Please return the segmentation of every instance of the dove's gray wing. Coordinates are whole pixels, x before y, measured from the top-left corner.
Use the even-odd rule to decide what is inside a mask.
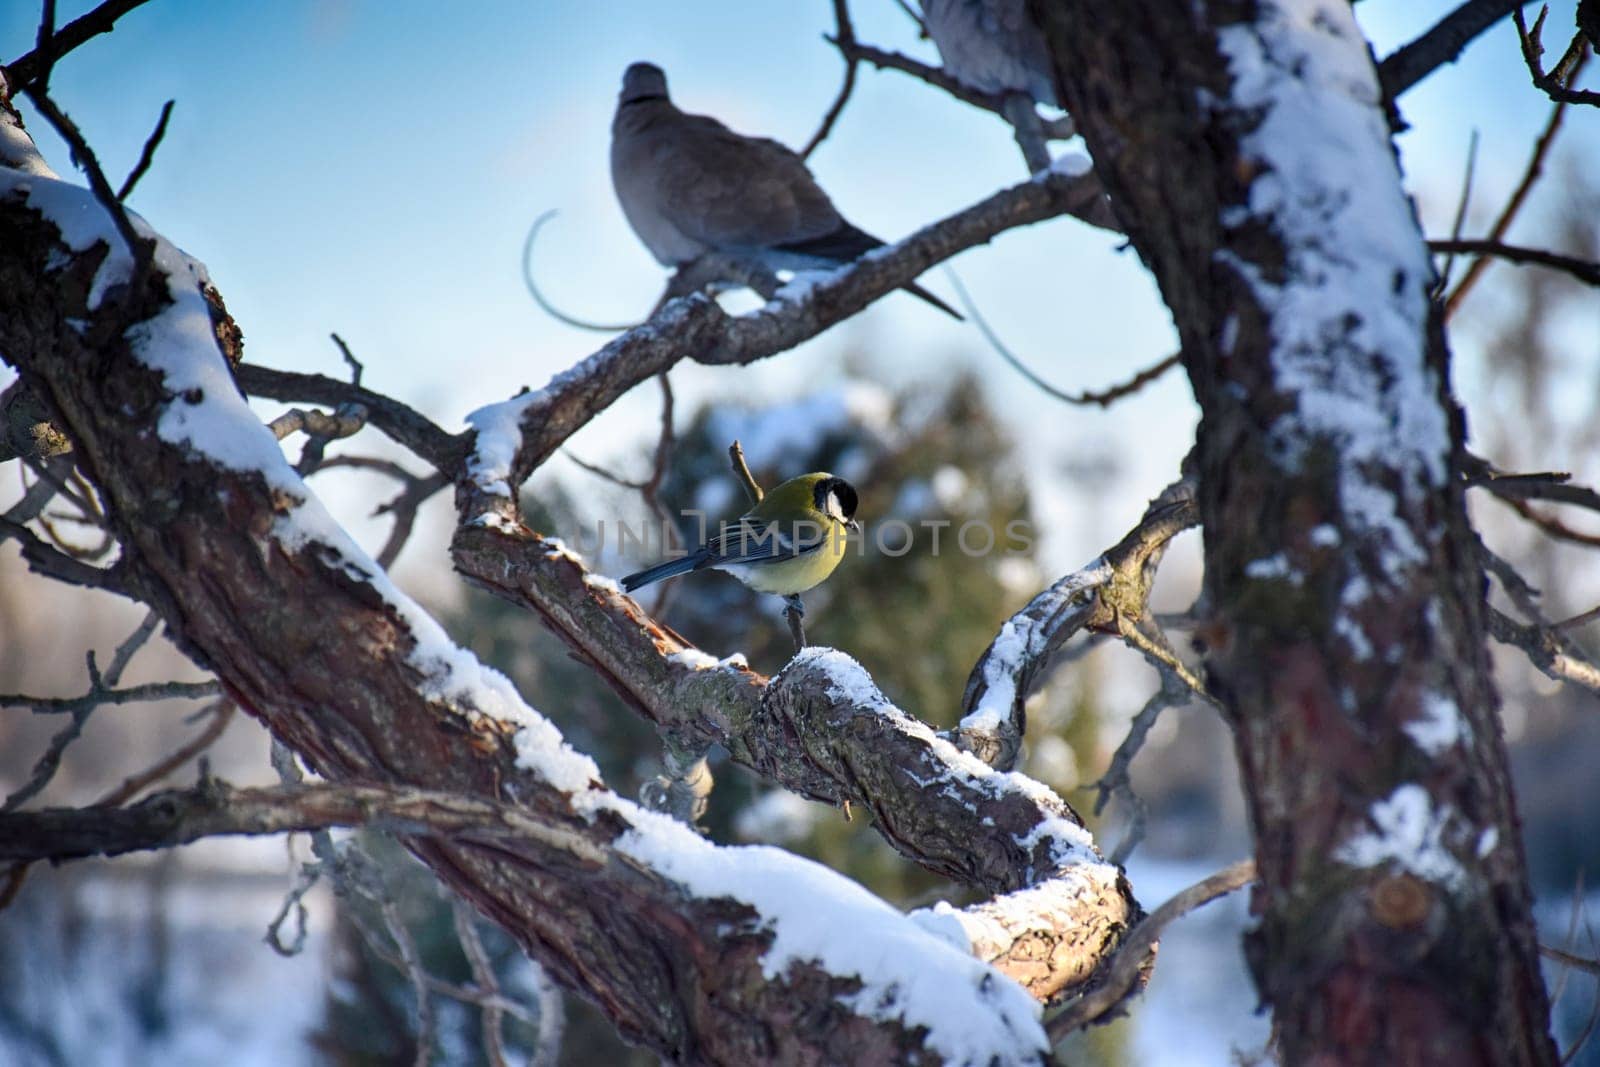
[[[739,135],[711,117],[685,114],[666,102],[650,101],[619,114],[614,133],[612,159],[614,184],[630,222],[659,260],[675,266],[705,251],[755,251],[821,238],[843,227],[844,221],[797,154],[775,141]]]
[[[996,93],[1024,92],[1040,103],[1058,106],[1051,61],[1043,36],[1027,10],[1026,0],[922,0],[926,29],[938,49],[945,69],[960,81],[979,90]]]

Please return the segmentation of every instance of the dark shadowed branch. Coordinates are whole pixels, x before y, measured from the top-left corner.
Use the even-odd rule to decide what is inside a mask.
[[[1528,0],[1467,0],[1424,33],[1384,58],[1379,65],[1379,78],[1386,97],[1395,99],[1443,64],[1454,62],[1470,42]]]

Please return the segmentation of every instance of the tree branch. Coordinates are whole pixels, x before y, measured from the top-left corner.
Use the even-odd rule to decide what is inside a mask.
[[[1139,982],[1153,960],[1154,949],[1166,927],[1178,919],[1211,901],[1256,881],[1257,875],[1254,860],[1243,860],[1180,892],[1142,920],[1129,935],[1116,955],[1102,985],[1072,1003],[1063,1011],[1048,1021],[1047,1030],[1054,1042],[1059,1042],[1075,1031],[1098,1022],[1109,1021],[1109,1015]]]
[[[1467,0],[1422,35],[1397,49],[1381,61],[1378,70],[1379,80],[1386,98],[1394,100],[1443,64],[1455,62],[1469,43],[1500,20],[1530,0]]]
[[[1521,265],[1532,264],[1563,272],[1591,286],[1600,286],[1600,264],[1550,251],[1506,244],[1500,241],[1463,239],[1459,240],[1430,240],[1428,244],[1431,251],[1445,253],[1460,253],[1500,258]],[[1464,277],[1462,286],[1468,282]]]
[[[47,47],[38,47],[5,66],[5,73],[14,88],[21,88],[42,76],[61,58],[97,35],[112,32],[118,19],[143,4],[148,0],[107,0],[96,8],[54,32]]]

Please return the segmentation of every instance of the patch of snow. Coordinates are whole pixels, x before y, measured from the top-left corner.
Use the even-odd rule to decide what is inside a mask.
[[[633,828],[616,841],[618,849],[678,882],[696,896],[732,898],[752,906],[773,939],[762,959],[763,973],[770,979],[782,977],[792,964],[814,962],[830,974],[858,977],[862,988],[839,998],[853,1011],[868,1018],[896,1021],[909,1028],[926,1028],[926,1044],[950,1063],[975,1065],[1035,1063],[1047,1051],[1039,1004],[1016,983],[898,911],[850,879],[816,863],[768,846],[714,846],[677,821],[653,812],[636,811]]]
[[[583,557],[573,550],[561,539],[557,537],[543,537],[543,542],[546,548],[544,555],[548,559],[566,559],[583,567],[584,562]]]
[[[1454,700],[1446,696],[1429,691],[1423,694],[1421,701],[1421,716],[1406,722],[1402,728],[1421,750],[1431,756],[1436,756],[1459,743],[1469,734],[1469,727]]]
[[[1285,580],[1297,586],[1303,584],[1303,575],[1292,567],[1284,553],[1280,552],[1268,557],[1259,558],[1246,564],[1245,573],[1247,577],[1257,580]]]
[[[547,390],[538,390],[475,410],[467,415],[465,421],[476,432],[472,452],[467,462],[467,473],[482,491],[509,498],[513,495],[509,480],[517,451],[522,441],[522,420],[528,409],[548,398]]]
[[[1070,178],[1078,178],[1087,175],[1093,168],[1092,161],[1084,153],[1076,151],[1066,151],[1053,159],[1047,171],[1040,173],[1063,175]]]
[[[625,595],[621,587],[617,581],[607,576],[591,571],[586,571],[583,579],[585,585],[619,597]]]
[[[667,662],[694,670],[702,670],[728,668],[748,668],[748,663],[744,653],[734,653],[727,657],[720,659],[708,654],[697,648],[686,648],[666,656]]]
[[[1309,539],[1314,546],[1327,548],[1338,546],[1341,542],[1341,537],[1337,528],[1333,525],[1324,523],[1313,528],[1310,532]]]
[[[1347,865],[1360,868],[1393,865],[1423,880],[1449,888],[1459,887],[1466,879],[1464,868],[1445,844],[1444,837],[1456,815],[1449,806],[1437,807],[1423,786],[1408,782],[1396,788],[1389,797],[1374,803],[1369,814],[1375,829],[1362,831],[1345,841],[1334,853],[1334,858]]]
[[[1426,553],[1396,513],[1396,494],[1413,498],[1446,482],[1450,440],[1437,377],[1425,362],[1427,290],[1434,274],[1410,204],[1404,193],[1367,46],[1344,0],[1263,0],[1256,21],[1228,27],[1218,36],[1235,82],[1229,107],[1260,122],[1241,142],[1242,154],[1259,169],[1249,191],[1249,218],[1265,221],[1280,235],[1287,254],[1281,278],[1271,279],[1229,252],[1218,254],[1246,278],[1271,317],[1277,386],[1295,401],[1270,430],[1281,463],[1297,467],[1317,447],[1332,445],[1339,457],[1340,503],[1360,533],[1381,545],[1389,574],[1426,562]],[[1397,488],[1371,480],[1389,470],[1400,476]]]

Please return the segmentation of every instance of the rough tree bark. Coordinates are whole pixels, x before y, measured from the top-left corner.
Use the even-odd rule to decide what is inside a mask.
[[[818,796],[859,802],[909,857],[1005,898],[924,922],[901,915],[833,874],[774,850],[712,849],[688,830],[608,792],[590,760],[566,749],[554,727],[444,636],[330,520],[237,393],[200,266],[157,238],[150,270],[139,271],[101,203],[49,171],[0,95],[0,350],[72,443],[74,460],[105,498],[123,554],[113,571],[118,589],[152,604],[184,650],[217,673],[229,694],[326,778],[345,784],[416,788],[516,807],[527,834],[401,837],[448,885],[505,928],[560,981],[597,1002],[623,1033],[677,1062],[1037,1062],[1046,1050],[1038,1002],[1090,984],[1138,911],[1125,878],[1098,856],[1072,810],[1041,785],[982,765],[887,704],[852,660],[814,655],[778,680],[667,657],[684,646],[561,551],[520,526],[505,478],[489,475],[483,432],[427,445],[458,481],[467,509],[457,555],[541,611],[594,629],[568,640],[600,642],[584,651],[633,702],[664,723],[728,742],[752,766]],[[615,347],[678,338],[663,358],[684,358],[688,340],[720,340],[704,302],[677,306],[696,328],[677,334],[660,320]],[[783,347],[773,330],[822,327],[851,310],[802,304],[754,323],[761,355]],[[581,366],[514,409],[615,385],[605,356]],[[816,927],[807,914],[826,914],[855,935],[780,949],[781,939]],[[887,292],[913,266],[876,259],[859,276]],[[545,420],[533,421],[518,462],[558,443]],[[1062,190],[1041,183],[1016,197],[1042,208]],[[407,414],[374,407],[389,432],[406,436]],[[837,284],[819,297],[827,305],[869,299]],[[866,962],[847,959],[852,944],[879,945]],[[987,961],[1027,987],[998,982]],[[731,341],[752,329],[723,322]],[[593,414],[581,400],[571,419]]]
[[[1229,710],[1249,802],[1262,881],[1247,953],[1289,1063],[1452,1064],[1554,1063],[1520,838],[1485,644],[1484,581],[1462,497],[1463,419],[1450,394],[1446,341],[1427,295],[1432,272],[1397,169],[1369,51],[1344,0],[1035,0],[1068,101],[1128,235],[1156,277],[1176,324],[1202,416],[1199,441],[1209,684]]]

